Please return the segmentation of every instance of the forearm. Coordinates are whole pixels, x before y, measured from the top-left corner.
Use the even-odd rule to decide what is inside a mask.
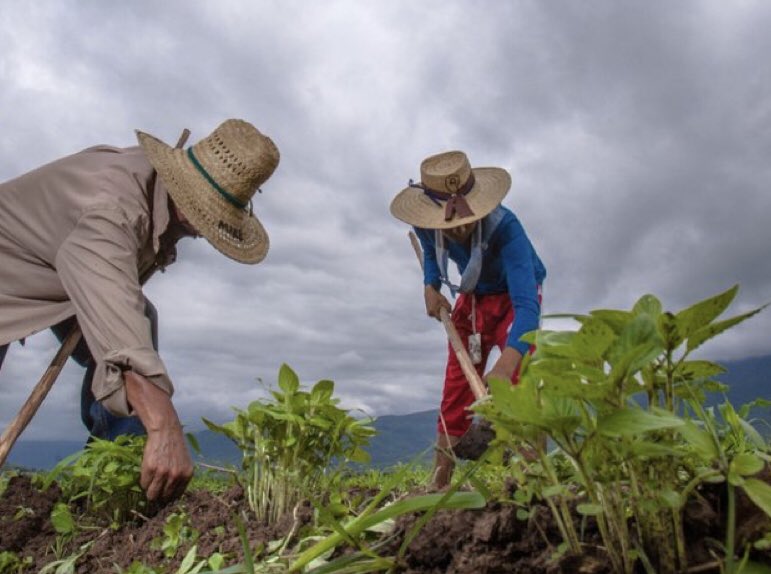
[[[182,428],[180,422],[169,395],[142,375],[132,371],[125,371],[124,376],[126,392],[128,402],[142,422],[148,433]]]
[[[127,398],[129,403],[147,429],[147,441],[144,452],[140,480],[140,486],[146,491],[148,499],[164,498],[168,499],[175,498],[183,492],[193,474],[193,464],[185,443],[182,427],[169,395],[146,378],[132,371],[126,371],[124,375]]]

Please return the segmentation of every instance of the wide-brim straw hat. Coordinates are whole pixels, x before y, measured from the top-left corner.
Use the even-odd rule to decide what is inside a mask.
[[[223,254],[239,262],[255,264],[263,260],[269,249],[268,233],[252,211],[252,197],[272,174],[279,162],[280,154],[274,142],[245,120],[229,119],[222,123],[208,136],[186,150],[172,147],[149,134],[137,130],[138,140],[176,205],[198,232]]]
[[[498,206],[509,191],[511,184],[511,177],[506,170],[496,167],[484,167],[472,168],[466,154],[461,151],[450,151],[431,156],[422,161],[420,168],[421,180],[418,184],[410,181],[409,186],[398,193],[391,203],[390,210],[393,216],[415,227],[430,229],[447,229],[474,222],[483,218]]]

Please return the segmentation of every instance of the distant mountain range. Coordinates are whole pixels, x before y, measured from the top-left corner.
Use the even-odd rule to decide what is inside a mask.
[[[415,459],[428,460],[436,431],[437,410],[429,410],[403,415],[387,415],[379,417],[373,424],[379,433],[372,439],[368,450],[372,458],[371,465],[378,468],[384,468],[399,463],[407,463]],[[739,406],[759,398],[771,399],[771,354],[735,361],[729,361],[721,363],[728,371],[718,379],[729,385],[728,398],[734,406]],[[63,458],[83,447],[81,442],[59,440],[55,441],[22,441],[16,444],[8,459],[10,465],[33,469],[48,470]],[[239,464],[240,452],[229,439],[205,429],[195,434],[203,455],[202,460],[212,464]],[[753,411],[753,415],[764,418],[770,422],[769,409]],[[709,404],[716,404],[722,401],[722,397],[712,396]]]

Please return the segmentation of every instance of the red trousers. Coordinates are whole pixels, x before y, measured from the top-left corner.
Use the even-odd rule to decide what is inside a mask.
[[[476,332],[481,335],[482,362],[474,367],[483,378],[490,351],[496,346],[503,350],[506,345],[510,328],[514,318],[514,311],[509,293],[482,295],[460,294],[452,313],[452,320],[466,349],[468,349],[468,338],[473,332],[471,321],[472,309],[472,299],[475,298]],[[463,435],[468,429],[471,423],[471,413],[466,409],[473,403],[475,398],[454,351],[448,343],[448,358],[437,433],[458,437]],[[512,377],[512,384],[518,383],[519,367]]]

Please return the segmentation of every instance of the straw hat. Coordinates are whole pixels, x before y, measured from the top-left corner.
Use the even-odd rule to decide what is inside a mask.
[[[279,163],[279,152],[273,141],[247,122],[230,118],[224,122],[210,135],[186,150],[171,147],[151,135],[137,130],[137,138],[176,205],[195,228],[218,250],[229,257],[243,263],[257,263],[265,257],[269,247],[268,233],[252,212],[252,196],[271,175]]]
[[[390,209],[393,216],[415,227],[430,229],[447,229],[480,220],[496,208],[508,192],[511,184],[511,177],[505,169],[494,167],[472,168],[465,153],[458,151],[450,151],[427,157],[420,166],[421,183],[409,182],[409,186],[401,191],[392,201]]]

